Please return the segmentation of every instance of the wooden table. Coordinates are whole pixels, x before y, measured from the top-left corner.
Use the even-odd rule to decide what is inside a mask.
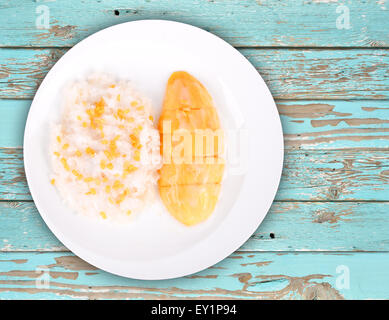
[[[0,298],[45,299],[121,299],[222,298],[277,299],[293,298],[312,299],[389,299],[389,4],[385,1],[344,1],[302,0],[287,1],[267,0],[173,0],[43,1],[13,0],[0,3]],[[72,46],[95,31],[121,22],[150,18],[175,20],[195,25],[214,33],[231,43],[249,59],[265,79],[276,101],[283,125],[286,149],[283,176],[275,201],[265,220],[250,240],[235,253],[215,266],[192,276],[166,281],[138,281],[114,276],[90,266],[68,251],[46,227],[32,201],[24,175],[22,140],[27,112],[37,87],[52,65]]]

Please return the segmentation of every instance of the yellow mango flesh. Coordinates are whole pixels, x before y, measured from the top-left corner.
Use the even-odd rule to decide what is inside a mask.
[[[223,142],[219,118],[210,95],[204,86],[195,78],[186,72],[180,71],[172,74],[168,81],[161,116],[159,122],[159,128],[161,136],[161,148],[165,162],[160,171],[159,189],[162,200],[169,211],[177,220],[186,225],[191,226],[206,220],[213,211],[217,202],[224,170],[224,162],[219,157],[222,152]],[[205,138],[203,148],[195,146],[195,134],[198,134],[199,130],[215,133],[214,142],[214,147],[207,148]],[[189,157],[176,157],[185,153],[178,146],[183,146],[189,142],[188,150],[191,151]],[[181,138],[177,139],[181,132],[185,132]],[[166,127],[166,120],[170,124]]]
[[[163,106],[164,110],[171,109],[184,109],[186,108],[197,109],[214,108],[212,98],[206,89],[196,78],[192,76],[188,73],[183,71],[178,71],[173,73],[170,77],[168,81],[167,88],[165,93],[164,102]]]
[[[191,226],[199,223],[207,219],[213,211],[217,202],[220,190],[220,184],[203,184],[199,185],[174,185],[166,187],[161,186],[159,187],[161,198],[170,213],[179,221],[188,226]]]
[[[198,134],[197,139],[202,140],[203,144],[202,152],[199,156],[216,157],[223,153],[224,137],[220,127],[219,117],[215,108],[191,108],[185,105],[184,109],[172,109],[174,108],[163,109],[161,117],[165,123],[169,122],[171,132],[168,133],[172,141],[172,147],[177,147],[178,145],[187,143],[183,134],[182,135],[182,130],[190,135],[190,148],[192,148],[192,155],[199,154],[196,151],[196,129]],[[201,136],[201,133],[209,134],[209,139],[212,139],[213,147],[209,145],[209,148],[206,147],[210,140],[206,140],[206,138]],[[159,128],[160,132],[166,133],[163,129],[162,121],[160,121]],[[183,156],[183,150],[180,154]]]
[[[215,108],[204,108],[194,109],[186,107],[183,109],[163,109],[161,116],[165,121],[170,119],[172,130],[183,129],[193,130],[196,129],[210,129],[215,130],[220,128],[220,123],[219,118],[217,112]],[[159,130],[162,130],[161,125],[160,126]]]

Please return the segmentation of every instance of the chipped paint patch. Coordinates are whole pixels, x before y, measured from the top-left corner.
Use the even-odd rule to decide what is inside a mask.
[[[49,39],[53,38],[51,37],[59,38],[63,40],[71,40],[75,35],[74,31],[76,28],[76,26],[70,25],[61,26],[57,25],[54,25],[44,32],[35,35],[38,42],[42,42],[42,40]]]
[[[62,257],[57,257],[55,258],[56,264],[47,266],[50,268],[53,267],[61,267],[67,270],[72,270],[76,271],[85,270],[98,270],[97,268],[89,264],[83,260],[75,256],[60,256]]]
[[[311,124],[313,128],[326,126],[328,125],[332,126],[336,126],[343,122],[350,126],[359,126],[369,124],[385,124],[389,123],[389,120],[384,119],[372,118],[351,118],[347,119],[338,119],[316,120],[311,120]]]
[[[352,135],[345,135],[343,136],[320,137],[315,139],[303,140],[299,140],[285,139],[285,146],[289,148],[300,148],[303,146],[317,146],[321,144],[328,144],[333,143],[337,141],[341,141],[356,142],[376,140],[389,140],[389,135],[378,135],[370,136],[358,135],[360,136]],[[366,132],[375,132],[380,131],[389,132],[389,129],[376,129],[367,129]],[[316,133],[311,135],[314,136],[321,135]],[[288,134],[284,136],[289,136]],[[342,130],[345,131],[345,129]]]
[[[0,276],[13,277],[25,277],[34,279],[39,277],[45,272],[42,270],[33,271],[17,270],[11,270],[13,271],[4,272],[0,272]],[[61,278],[71,280],[76,280],[78,277],[78,273],[74,272],[64,272],[50,271],[49,274],[51,278],[56,279]]]
[[[383,170],[383,172],[382,170],[380,174],[384,176],[388,176],[389,178],[389,170]]]
[[[314,219],[313,222],[316,223],[320,223],[318,224],[329,222],[327,223],[333,224],[337,223],[340,221],[346,221],[348,220],[341,217],[346,216],[352,214],[352,210],[337,212],[329,211],[321,209],[315,211],[313,217],[314,215]]]
[[[272,293],[269,298],[274,299],[298,299],[321,300],[343,300],[344,298],[339,291],[334,288],[327,282],[323,282],[311,281],[314,280],[321,280],[327,277],[332,277],[329,275],[313,274],[308,276],[300,277],[292,277],[283,275],[277,276],[257,276],[256,278],[262,279],[261,283],[265,282],[274,281],[279,281],[283,280],[287,282],[287,285],[282,289],[276,292]]]
[[[383,108],[377,107],[361,107],[362,110],[369,112],[373,112],[377,110],[389,110],[389,108],[387,108],[381,107]]]
[[[283,104],[279,102],[277,105],[279,113],[288,117],[295,118],[302,118],[313,119],[318,118],[325,117],[329,115],[342,116],[351,116],[351,113],[346,113],[338,112],[334,111],[335,105],[321,103],[301,104],[302,105],[296,104],[291,105],[293,106]]]
[[[50,32],[56,37],[59,37],[65,39],[69,39],[73,38],[74,34],[73,32],[76,28],[76,26],[69,25],[63,26],[59,26],[57,25],[50,28]]]
[[[246,263],[240,265],[245,266],[254,265],[258,267],[266,266],[272,263],[272,261],[260,261],[262,262],[258,262]]]

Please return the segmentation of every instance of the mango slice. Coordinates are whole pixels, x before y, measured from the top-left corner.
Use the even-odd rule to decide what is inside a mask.
[[[163,153],[164,163],[160,171],[159,189],[162,201],[170,213],[179,221],[188,226],[194,225],[207,219],[213,211],[216,205],[220,191],[220,184],[222,180],[224,171],[224,162],[221,157],[224,145],[223,137],[219,118],[210,95],[204,86],[194,77],[183,71],[173,72],[168,81],[162,111],[158,126],[161,134],[161,152]],[[202,138],[203,133],[208,136]],[[201,140],[203,145],[197,144]]]
[[[223,177],[224,169],[224,164],[215,163],[213,164],[165,164],[163,168],[160,172],[159,186],[168,187],[166,186],[187,185],[217,184],[220,183]]]
[[[171,120],[171,127],[173,131],[181,128],[186,129],[192,131],[196,129],[210,129],[215,130],[220,128],[220,123],[219,118],[217,112],[215,108],[210,108],[192,109],[187,107],[183,109],[165,109],[162,111],[161,118],[166,121],[167,120]],[[161,126],[158,130],[162,130]]]
[[[159,190],[162,200],[169,211],[176,219],[185,225],[190,226],[197,224],[207,219],[213,211],[217,202],[220,190],[220,184],[205,184],[201,185],[174,185],[166,187],[160,186]]]

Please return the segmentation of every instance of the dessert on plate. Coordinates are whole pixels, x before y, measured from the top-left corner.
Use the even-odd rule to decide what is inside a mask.
[[[223,132],[220,125],[220,121],[212,99],[206,88],[195,77],[184,71],[173,72],[168,81],[161,115],[158,125],[161,137],[161,150],[163,157],[163,164],[160,170],[159,189],[161,198],[168,211],[179,221],[188,226],[197,224],[207,219],[213,211],[218,200],[224,169],[224,162],[221,156],[223,152]]]

